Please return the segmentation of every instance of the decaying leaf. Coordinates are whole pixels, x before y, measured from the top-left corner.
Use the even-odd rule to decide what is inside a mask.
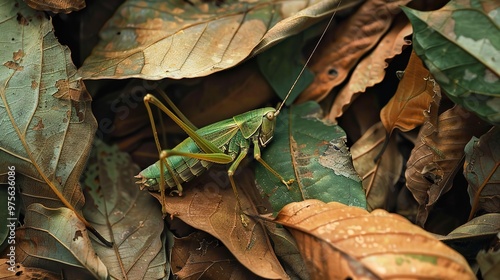
[[[479,209],[488,212],[496,213],[500,212],[500,172],[499,168],[500,164],[500,129],[495,127],[483,135],[479,138],[473,137],[465,147],[465,153],[466,155],[464,167],[464,175],[469,183],[468,191],[471,199],[471,213],[469,218],[470,220]]]
[[[309,200],[301,202],[292,203],[284,207],[275,220],[289,229],[295,237],[308,266],[312,279],[385,279],[400,278],[469,279],[475,278],[466,261],[462,256],[436,239],[432,235],[398,215],[389,213],[384,210],[377,209],[370,213],[363,209],[332,202],[327,204],[317,200]]]
[[[22,194],[25,205],[37,202],[49,207],[66,207],[73,210],[79,210],[83,204],[83,197],[78,181],[86,161],[96,127],[96,122],[90,109],[90,98],[81,79],[76,73],[76,69],[71,61],[69,48],[61,46],[55,37],[51,22],[47,19],[43,13],[32,10],[21,1],[2,1],[0,12],[2,32],[0,36],[2,42],[7,42],[0,53],[0,64],[5,65],[11,62],[18,64],[18,68],[4,67],[0,68],[0,123],[3,131],[0,137],[0,169],[2,173],[0,177],[2,182],[7,180],[4,172],[9,164],[16,167],[16,183]],[[76,212],[82,221],[87,222]]]
[[[400,5],[405,5],[409,0],[388,1],[380,0],[372,0],[366,2],[347,20],[333,30],[329,41],[325,41],[322,48],[317,50],[311,62],[310,70],[316,74],[315,81],[298,97],[298,102],[302,102],[308,100],[313,100],[320,101],[336,86],[342,83],[346,78],[348,74],[357,63],[361,57],[369,51],[379,41],[389,28],[393,19],[400,11]]]
[[[31,280],[35,279],[52,280],[56,280],[61,279],[60,275],[43,269],[30,267],[26,267],[22,264],[13,262],[13,264],[7,259],[0,259],[0,270],[2,273],[0,279],[4,280]]]
[[[319,105],[313,101],[298,105],[283,109],[277,120],[272,142],[262,151],[262,158],[286,180],[292,179],[296,180],[289,189],[264,167],[257,163],[256,174],[258,186],[264,196],[268,198],[273,208],[274,212],[278,212],[285,205],[291,202],[300,201],[311,198],[315,198],[326,202],[336,201],[365,208],[365,196],[362,190],[361,181],[352,164],[351,155],[345,141],[345,133],[338,125],[328,125],[319,120],[322,116]]]
[[[377,162],[375,159],[382,149],[386,136],[386,132],[381,121],[370,128],[351,148],[352,158],[354,167],[362,179],[367,199],[367,209],[370,211],[374,209],[380,208],[389,210],[394,208],[396,201],[395,197],[398,191],[395,186],[400,177],[403,166],[403,158],[397,147],[396,137],[393,135],[390,139],[381,157]]]
[[[500,45],[498,41],[500,34],[497,0],[480,0],[476,1],[464,0],[455,0],[450,2],[439,10],[428,12],[421,12],[404,8],[406,14],[412,23],[414,31],[413,47],[415,51],[422,59],[443,90],[454,102],[475,113],[491,123],[500,125],[500,90],[500,64],[497,59],[500,55]]]
[[[107,268],[95,252],[85,226],[78,218],[73,211],[63,207],[59,208],[48,208],[38,203],[34,203],[27,207],[24,225],[16,230],[16,261],[17,261],[28,267],[38,267],[43,268],[58,274],[62,274],[69,279],[83,279],[87,278],[102,279],[107,279],[109,276]]]
[[[164,226],[161,210],[155,199],[145,192],[140,191],[136,186],[133,176],[140,171],[138,167],[132,163],[128,155],[119,151],[116,146],[111,147],[100,141],[96,141],[84,176],[84,182],[86,203],[83,210],[85,216],[97,230],[109,240],[114,242],[113,248],[109,248],[96,241],[92,240],[92,244],[97,254],[108,269],[111,279],[143,279],[147,276],[156,279],[160,279],[168,275],[170,266],[167,262],[166,248],[165,241],[162,237]]]
[[[413,51],[402,79],[395,94],[381,111],[380,116],[388,135],[392,134],[395,127],[404,132],[409,131],[424,123],[425,119],[424,111],[429,109],[430,103],[434,101],[436,104],[440,104],[441,95],[440,88],[414,52]]]
[[[270,279],[287,279],[286,275],[274,252],[263,225],[241,214],[235,195],[230,185],[226,169],[219,166],[212,166],[200,180],[185,184],[182,197],[175,196],[165,198],[164,205],[168,213],[193,227],[207,232],[222,242],[241,264],[258,276]],[[244,188],[254,188],[252,176],[248,169],[241,168],[235,175],[240,201],[244,210],[255,214],[257,212],[250,202]],[[159,193],[151,191],[151,194],[161,201]]]
[[[462,167],[464,156],[464,148],[466,144],[472,136],[478,136],[485,132],[489,129],[489,125],[483,122],[473,114],[466,111],[458,105],[454,106],[437,117],[437,108],[431,108],[429,112],[426,111],[426,121],[423,125],[419,133],[418,140],[412,152],[407,164],[407,169],[405,173],[406,181],[406,186],[410,190],[420,206],[417,214],[417,223],[423,227],[427,219],[429,212],[440,196],[449,191],[452,186],[452,182],[455,175]]]
[[[128,0],[121,6],[100,33],[101,40],[80,70],[83,76],[88,79],[116,78],[120,79],[134,77],[153,80],[172,78],[201,77],[234,66],[249,56],[256,47],[262,50],[287,36],[294,35],[337,8],[336,1],[323,1],[314,4],[309,1],[290,1],[280,2],[266,0],[244,1],[229,0],[219,4],[215,1],[178,1],[174,0],[164,1],[150,1]],[[271,29],[280,20],[295,13],[292,21]],[[312,12],[297,12],[309,6]],[[283,31],[284,25],[290,29]],[[359,1],[346,1],[350,3]],[[212,39],[217,35],[217,40]]]
[[[211,236],[206,233],[199,231],[182,238],[176,238],[172,254],[174,273],[177,279],[181,280],[210,279],[217,279],[221,280],[238,279],[246,280],[257,279],[263,279],[250,272],[236,260],[220,241]]]
[[[73,11],[77,11],[82,9],[86,7],[85,0],[73,0],[69,1],[65,0],[25,0],[26,4],[32,8],[37,10],[46,11],[50,11],[56,13],[69,13]]]
[[[366,89],[375,85],[381,82],[386,74],[385,71],[388,65],[388,61],[402,52],[404,47],[412,43],[405,38],[412,34],[411,26],[407,19],[400,13],[395,19],[393,25],[376,46],[374,50],[359,62],[353,72],[347,84],[341,90],[336,97],[329,114],[328,118],[331,122],[335,122],[337,118],[341,117],[347,108],[358,95],[366,91]]]

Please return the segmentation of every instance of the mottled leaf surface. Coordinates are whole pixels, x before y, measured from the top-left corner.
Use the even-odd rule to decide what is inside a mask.
[[[101,141],[96,141],[85,173],[83,185],[86,196],[86,203],[83,209],[83,213],[90,223],[107,239],[114,242],[113,248],[106,247],[100,242],[93,240],[92,244],[97,254],[109,270],[110,278],[115,279],[143,279],[147,276],[157,279],[165,277],[170,266],[167,262],[166,248],[162,236],[164,225],[161,210],[155,199],[146,192],[140,191],[136,186],[133,176],[139,172],[139,168],[132,163],[128,154],[119,151],[116,146],[109,146]]]
[[[69,0],[71,1],[63,0],[25,0],[26,4],[32,8],[37,10],[46,11],[50,11],[56,13],[69,13],[73,11],[77,11],[82,9],[86,7],[85,0]]]
[[[500,8],[497,0],[458,0],[450,2],[439,10],[428,12],[422,12],[404,8],[406,14],[412,23],[414,30],[414,50],[422,59],[442,88],[453,101],[476,113],[484,119],[494,124],[500,124],[500,105],[500,62],[498,58],[500,54]]]
[[[4,182],[7,165],[15,165],[17,174],[16,182],[20,189],[26,206],[34,202],[40,202],[49,207],[59,207],[63,205],[71,209],[80,209],[83,204],[83,196],[78,185],[78,180],[84,167],[96,127],[96,122],[90,108],[90,98],[71,61],[69,48],[61,46],[54,35],[52,24],[43,13],[32,10],[21,1],[5,1],[0,1],[0,21],[2,48],[0,55],[0,124],[2,131],[0,138],[0,177]]]
[[[416,278],[457,279],[475,279],[474,275],[466,261],[461,255],[445,245],[424,230],[414,225],[399,215],[389,213],[384,210],[377,209],[369,213],[365,210],[358,207],[347,206],[336,202],[326,203],[314,199],[286,205],[275,220],[286,227],[296,239],[300,249],[306,261],[312,279],[393,279]]]
[[[262,158],[286,180],[295,179],[289,190],[272,174],[257,162],[256,175],[258,185],[263,195],[269,198],[275,212],[279,211],[283,206],[291,202],[314,198],[328,202],[334,201],[365,208],[366,202],[360,179],[353,166],[350,152],[345,142],[346,137],[344,132],[338,125],[327,125],[318,119],[321,115],[319,104],[312,102],[308,102],[303,104],[284,109],[277,119],[274,137],[271,143],[266,148],[262,149]]]
[[[281,2],[265,0],[243,2],[234,0],[224,2],[219,5],[214,1],[178,1],[174,0],[162,1],[150,1],[128,0],[121,6],[100,33],[101,40],[80,70],[86,79],[123,78],[137,77],[146,79],[179,78],[204,76],[236,65],[249,56],[260,43],[259,49],[265,48],[288,36],[297,33],[335,9],[337,2],[321,1],[315,4],[308,1],[289,1]],[[272,27],[279,21],[307,7],[312,4],[312,11],[295,14],[292,21],[284,26],[280,24],[273,32]],[[266,38],[268,31],[270,37]]]

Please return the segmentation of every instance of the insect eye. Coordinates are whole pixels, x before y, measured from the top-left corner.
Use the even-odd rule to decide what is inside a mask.
[[[274,119],[274,113],[270,112],[269,112],[266,114],[266,118],[271,121]]]

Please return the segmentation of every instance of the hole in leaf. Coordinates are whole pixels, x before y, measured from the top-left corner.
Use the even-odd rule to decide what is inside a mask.
[[[328,75],[332,77],[337,77],[338,75],[338,71],[334,68],[330,68],[328,71]]]

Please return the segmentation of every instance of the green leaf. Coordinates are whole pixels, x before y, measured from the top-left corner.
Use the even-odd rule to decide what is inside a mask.
[[[139,168],[132,162],[129,155],[120,151],[116,146],[108,146],[97,139],[84,175],[84,180],[83,184],[86,196],[86,203],[83,210],[85,216],[97,230],[109,240],[113,240],[114,248],[108,248],[101,243],[93,240],[92,244],[100,258],[108,268],[112,279],[160,279],[168,276],[170,266],[167,262],[165,239],[167,232],[163,234],[164,226],[161,210],[157,202],[149,193],[141,191],[135,184],[133,176],[139,172]]]
[[[0,126],[2,131],[0,139],[0,182],[8,181],[4,173],[9,165],[16,167],[16,184],[19,188],[25,204],[41,203],[49,207],[65,206],[73,210],[83,207],[83,195],[78,184],[79,177],[84,167],[97,125],[90,107],[90,98],[81,79],[76,73],[76,69],[71,60],[69,49],[59,44],[55,36],[51,22],[44,13],[36,12],[25,5],[23,1],[0,1],[0,21],[2,49],[0,54]]]
[[[279,211],[285,205],[289,203],[314,198],[327,202],[336,201],[348,205],[366,208],[366,202],[365,195],[362,188],[361,180],[353,167],[351,155],[345,143],[346,139],[345,133],[338,125],[326,125],[318,119],[320,108],[318,104],[313,102],[308,102],[303,104],[286,109],[279,115],[273,140],[262,152],[262,158],[286,180],[293,178],[295,181],[291,186],[290,190],[265,168],[257,162],[256,175],[258,186],[263,194],[269,198],[275,212]]]
[[[500,129],[495,127],[479,138],[473,137],[465,147],[465,161],[463,173],[469,184],[468,189],[472,208],[471,213],[471,219],[476,211],[481,210],[492,213],[496,213],[500,212],[500,145]]]
[[[262,73],[277,94],[283,99],[285,98],[293,83],[295,78],[299,76],[299,74],[304,66],[304,62],[300,59],[302,55],[301,49],[305,39],[304,33],[291,37],[258,56],[257,59],[259,67]],[[306,69],[295,86],[286,103],[286,105],[291,105],[295,99],[301,92],[305,90],[314,79],[314,75],[310,70]]]
[[[22,262],[24,266],[28,266],[43,268],[59,274],[63,271],[66,279],[89,279],[90,277],[100,279],[107,279],[109,275],[106,267],[94,250],[84,224],[78,219],[74,212],[64,207],[58,208],[48,208],[38,203],[33,203],[27,209],[25,219],[25,226],[19,228],[16,232],[16,261]]]
[[[484,215],[477,217],[458,227],[445,236],[437,236],[438,239],[463,255],[467,260],[473,260],[484,244],[489,244],[500,230],[500,213],[489,213]]]
[[[487,121],[494,124],[500,124],[500,66],[500,15],[500,8],[497,0],[458,0],[450,2],[440,10],[429,12],[421,12],[402,7],[414,27],[414,49],[424,62],[441,87],[453,101],[474,112]]]
[[[79,70],[86,79],[116,78],[120,79],[134,77],[149,79],[200,77],[234,66],[250,56],[262,51],[287,37],[298,33],[331,13],[338,8],[339,0],[335,1],[326,0],[314,2],[304,0],[294,1],[275,1],[267,0],[245,1],[232,0],[220,1],[198,1],[158,0],[149,1],[127,0],[117,11],[100,32],[101,40]],[[360,0],[352,0],[341,4],[340,9],[350,8]]]

